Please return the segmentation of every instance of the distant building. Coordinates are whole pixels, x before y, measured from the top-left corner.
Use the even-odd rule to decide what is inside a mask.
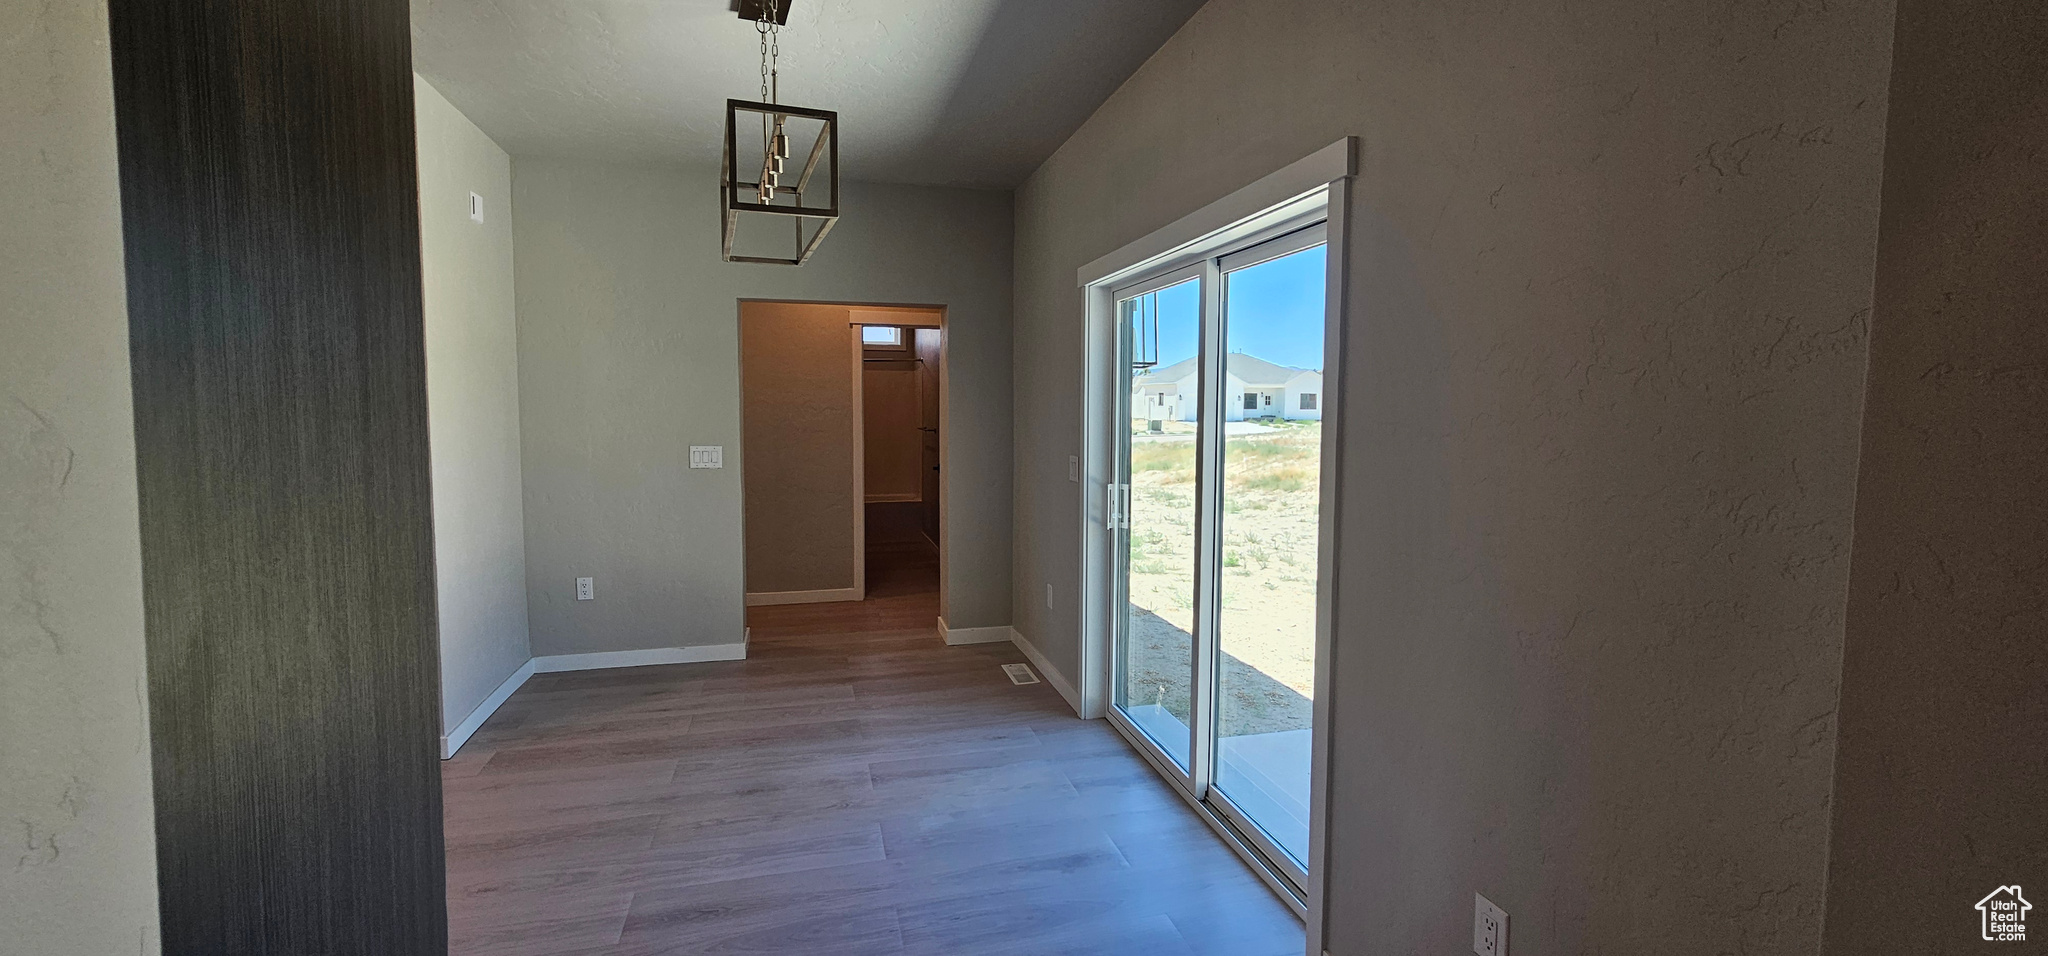
[[[1283,366],[1241,352],[1227,355],[1224,403],[1226,421],[1266,418],[1293,420],[1320,420],[1323,396],[1321,371]],[[1132,417],[1137,419],[1193,421],[1197,418],[1198,370],[1194,358],[1147,370],[1134,377],[1132,388]]]

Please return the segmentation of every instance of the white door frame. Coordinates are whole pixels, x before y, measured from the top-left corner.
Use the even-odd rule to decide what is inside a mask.
[[[1326,207],[1327,233],[1325,379],[1321,399],[1323,436],[1319,541],[1319,591],[1314,688],[1309,860],[1302,897],[1256,859],[1234,828],[1184,786],[1174,788],[1306,920],[1307,956],[1321,956],[1325,929],[1331,697],[1330,676],[1336,651],[1338,491],[1342,486],[1342,427],[1350,224],[1350,178],[1356,174],[1356,138],[1346,137],[1078,270],[1085,308],[1083,384],[1080,581],[1081,666],[1078,709],[1084,718],[1108,716],[1110,638],[1114,627],[1109,487],[1116,473],[1116,314],[1114,290],[1144,276],[1195,263],[1249,243],[1277,222],[1318,206]],[[1179,768],[1160,768],[1171,781]],[[1158,761],[1143,747],[1137,748],[1148,760]],[[1122,733],[1129,734],[1119,721],[1110,721]]]

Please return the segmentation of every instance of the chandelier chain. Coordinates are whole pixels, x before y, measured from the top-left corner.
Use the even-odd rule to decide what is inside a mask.
[[[764,204],[773,202],[781,183],[785,160],[788,155],[787,137],[783,130],[783,117],[779,114],[765,112],[762,116],[763,163],[756,188],[758,201]],[[778,0],[762,0],[757,25],[761,48],[761,101],[772,105],[779,103],[779,25],[776,21]]]
[[[775,103],[779,76],[779,25],[776,21],[777,0],[764,0],[756,28],[760,36],[761,70],[761,101]]]

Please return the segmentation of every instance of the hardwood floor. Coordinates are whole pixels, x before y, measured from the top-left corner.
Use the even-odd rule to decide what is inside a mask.
[[[749,660],[535,676],[444,767],[452,955],[763,954],[989,956],[1300,956],[1303,927],[1103,721],[1080,721],[1047,684],[1012,686],[998,667],[1024,658],[1009,645],[946,647],[936,638],[936,558],[926,545],[887,544],[870,552],[868,602],[751,608]]]

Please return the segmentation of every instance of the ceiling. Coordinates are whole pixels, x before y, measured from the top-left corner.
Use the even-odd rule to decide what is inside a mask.
[[[781,38],[781,102],[839,111],[843,178],[871,181],[1010,188],[1023,180],[1200,6],[1201,0],[795,0]],[[515,155],[580,156],[627,163],[718,164],[726,98],[759,98],[759,38],[754,24],[738,19],[726,0],[413,0],[415,68],[503,148]]]

